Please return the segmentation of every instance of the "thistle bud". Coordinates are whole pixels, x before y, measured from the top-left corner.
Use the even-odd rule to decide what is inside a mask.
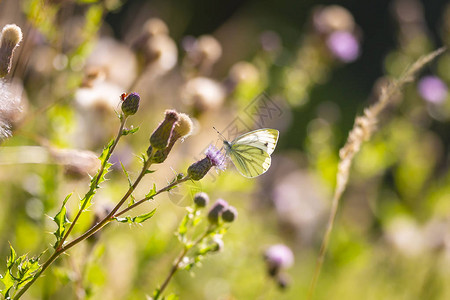
[[[166,110],[165,114],[165,118],[154,132],[150,138],[150,143],[153,148],[158,149],[164,149],[168,146],[170,138],[171,137],[174,125],[179,119],[177,111],[171,110]]]
[[[288,268],[293,265],[294,260],[294,256],[290,248],[282,244],[277,244],[270,247],[265,251],[264,256],[266,263],[268,272],[270,276],[275,277],[279,274],[280,270]]]
[[[230,206],[223,211],[221,216],[223,221],[229,223],[233,222],[237,217],[238,214],[236,208],[232,206]]]
[[[196,206],[196,207],[201,208],[205,207],[208,205],[209,201],[209,197],[206,193],[202,192],[195,194],[194,198],[194,202]]]
[[[125,116],[127,116],[134,115],[137,111],[139,107],[140,97],[137,93],[131,93],[129,94],[125,93],[121,95],[122,103],[121,109]]]
[[[214,166],[221,170],[225,170],[225,158],[221,152],[221,151],[212,145],[210,145],[205,152],[206,157],[203,159],[191,165],[188,169],[188,174],[192,180],[196,180],[197,181],[203,178],[213,166]]]
[[[188,115],[183,113],[178,113],[179,120],[175,123],[169,143],[165,149],[157,150],[154,154],[152,158],[152,163],[160,163],[164,162],[176,141],[180,138],[184,138],[190,135],[192,131],[193,127],[193,123]]]
[[[221,237],[216,235],[216,236],[213,237],[212,242],[212,247],[211,247],[213,252],[217,252],[221,251],[224,247],[224,243]]]
[[[153,149],[154,148],[150,145],[147,150],[147,156],[150,157],[152,156]]]
[[[0,78],[6,76],[9,72],[11,68],[11,65],[14,51],[22,39],[22,33],[21,28],[14,24],[9,24],[4,27],[1,33],[0,48]]]
[[[224,200],[222,199],[218,199],[211,208],[209,212],[208,213],[208,221],[212,224],[217,224],[219,220],[219,218],[226,209],[228,207],[228,203]]]
[[[205,158],[199,161],[194,163],[188,168],[187,173],[190,178],[191,179],[195,181],[201,180],[208,172],[211,168],[212,166],[211,162],[208,157],[205,157]]]

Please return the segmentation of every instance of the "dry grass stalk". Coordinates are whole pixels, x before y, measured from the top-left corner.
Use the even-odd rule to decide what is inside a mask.
[[[315,270],[308,294],[308,299],[312,299],[316,285],[324,259],[331,235],[340,199],[347,185],[351,165],[354,157],[359,151],[363,142],[370,140],[376,129],[379,114],[386,108],[393,96],[400,93],[405,84],[414,80],[416,73],[423,67],[447,49],[441,48],[420,58],[405,70],[403,74],[397,79],[392,79],[382,88],[381,93],[377,102],[371,106],[365,109],[363,115],[356,117],[353,129],[350,132],[346,144],[341,148],[339,153],[340,159],[338,166],[335,191],[333,196],[331,208],[326,230],[321,246],[317,260]]]

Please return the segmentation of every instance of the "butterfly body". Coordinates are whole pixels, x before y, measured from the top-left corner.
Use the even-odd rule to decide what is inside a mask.
[[[271,164],[271,156],[277,144],[279,134],[278,130],[272,129],[260,129],[243,134],[230,142],[225,140],[224,141],[224,148],[228,157],[229,157],[237,169],[244,177],[251,178],[264,174],[269,168]]]

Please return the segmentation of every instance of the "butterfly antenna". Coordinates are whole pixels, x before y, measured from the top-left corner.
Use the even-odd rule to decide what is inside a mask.
[[[226,139],[213,125],[213,128],[220,136],[223,141],[226,141]]]

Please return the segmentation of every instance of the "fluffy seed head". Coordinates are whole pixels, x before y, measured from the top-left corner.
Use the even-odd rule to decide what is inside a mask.
[[[0,78],[5,76],[10,72],[13,55],[15,49],[22,39],[22,33],[21,28],[14,24],[9,24],[4,27],[1,33],[0,46]]]
[[[20,43],[23,37],[22,32],[20,27],[14,24],[9,24],[5,26],[4,26],[2,31],[1,40],[1,46],[11,45],[16,46]]]
[[[1,141],[11,136],[12,133],[11,130],[12,125],[14,122],[19,117],[22,110],[20,103],[21,101],[21,94],[17,92],[17,91],[11,83],[8,83],[0,79],[0,141]]]
[[[179,118],[178,122],[175,124],[174,131],[177,135],[178,136],[184,138],[188,136],[192,133],[193,129],[193,123],[191,119],[188,115],[183,113],[178,113]]]

